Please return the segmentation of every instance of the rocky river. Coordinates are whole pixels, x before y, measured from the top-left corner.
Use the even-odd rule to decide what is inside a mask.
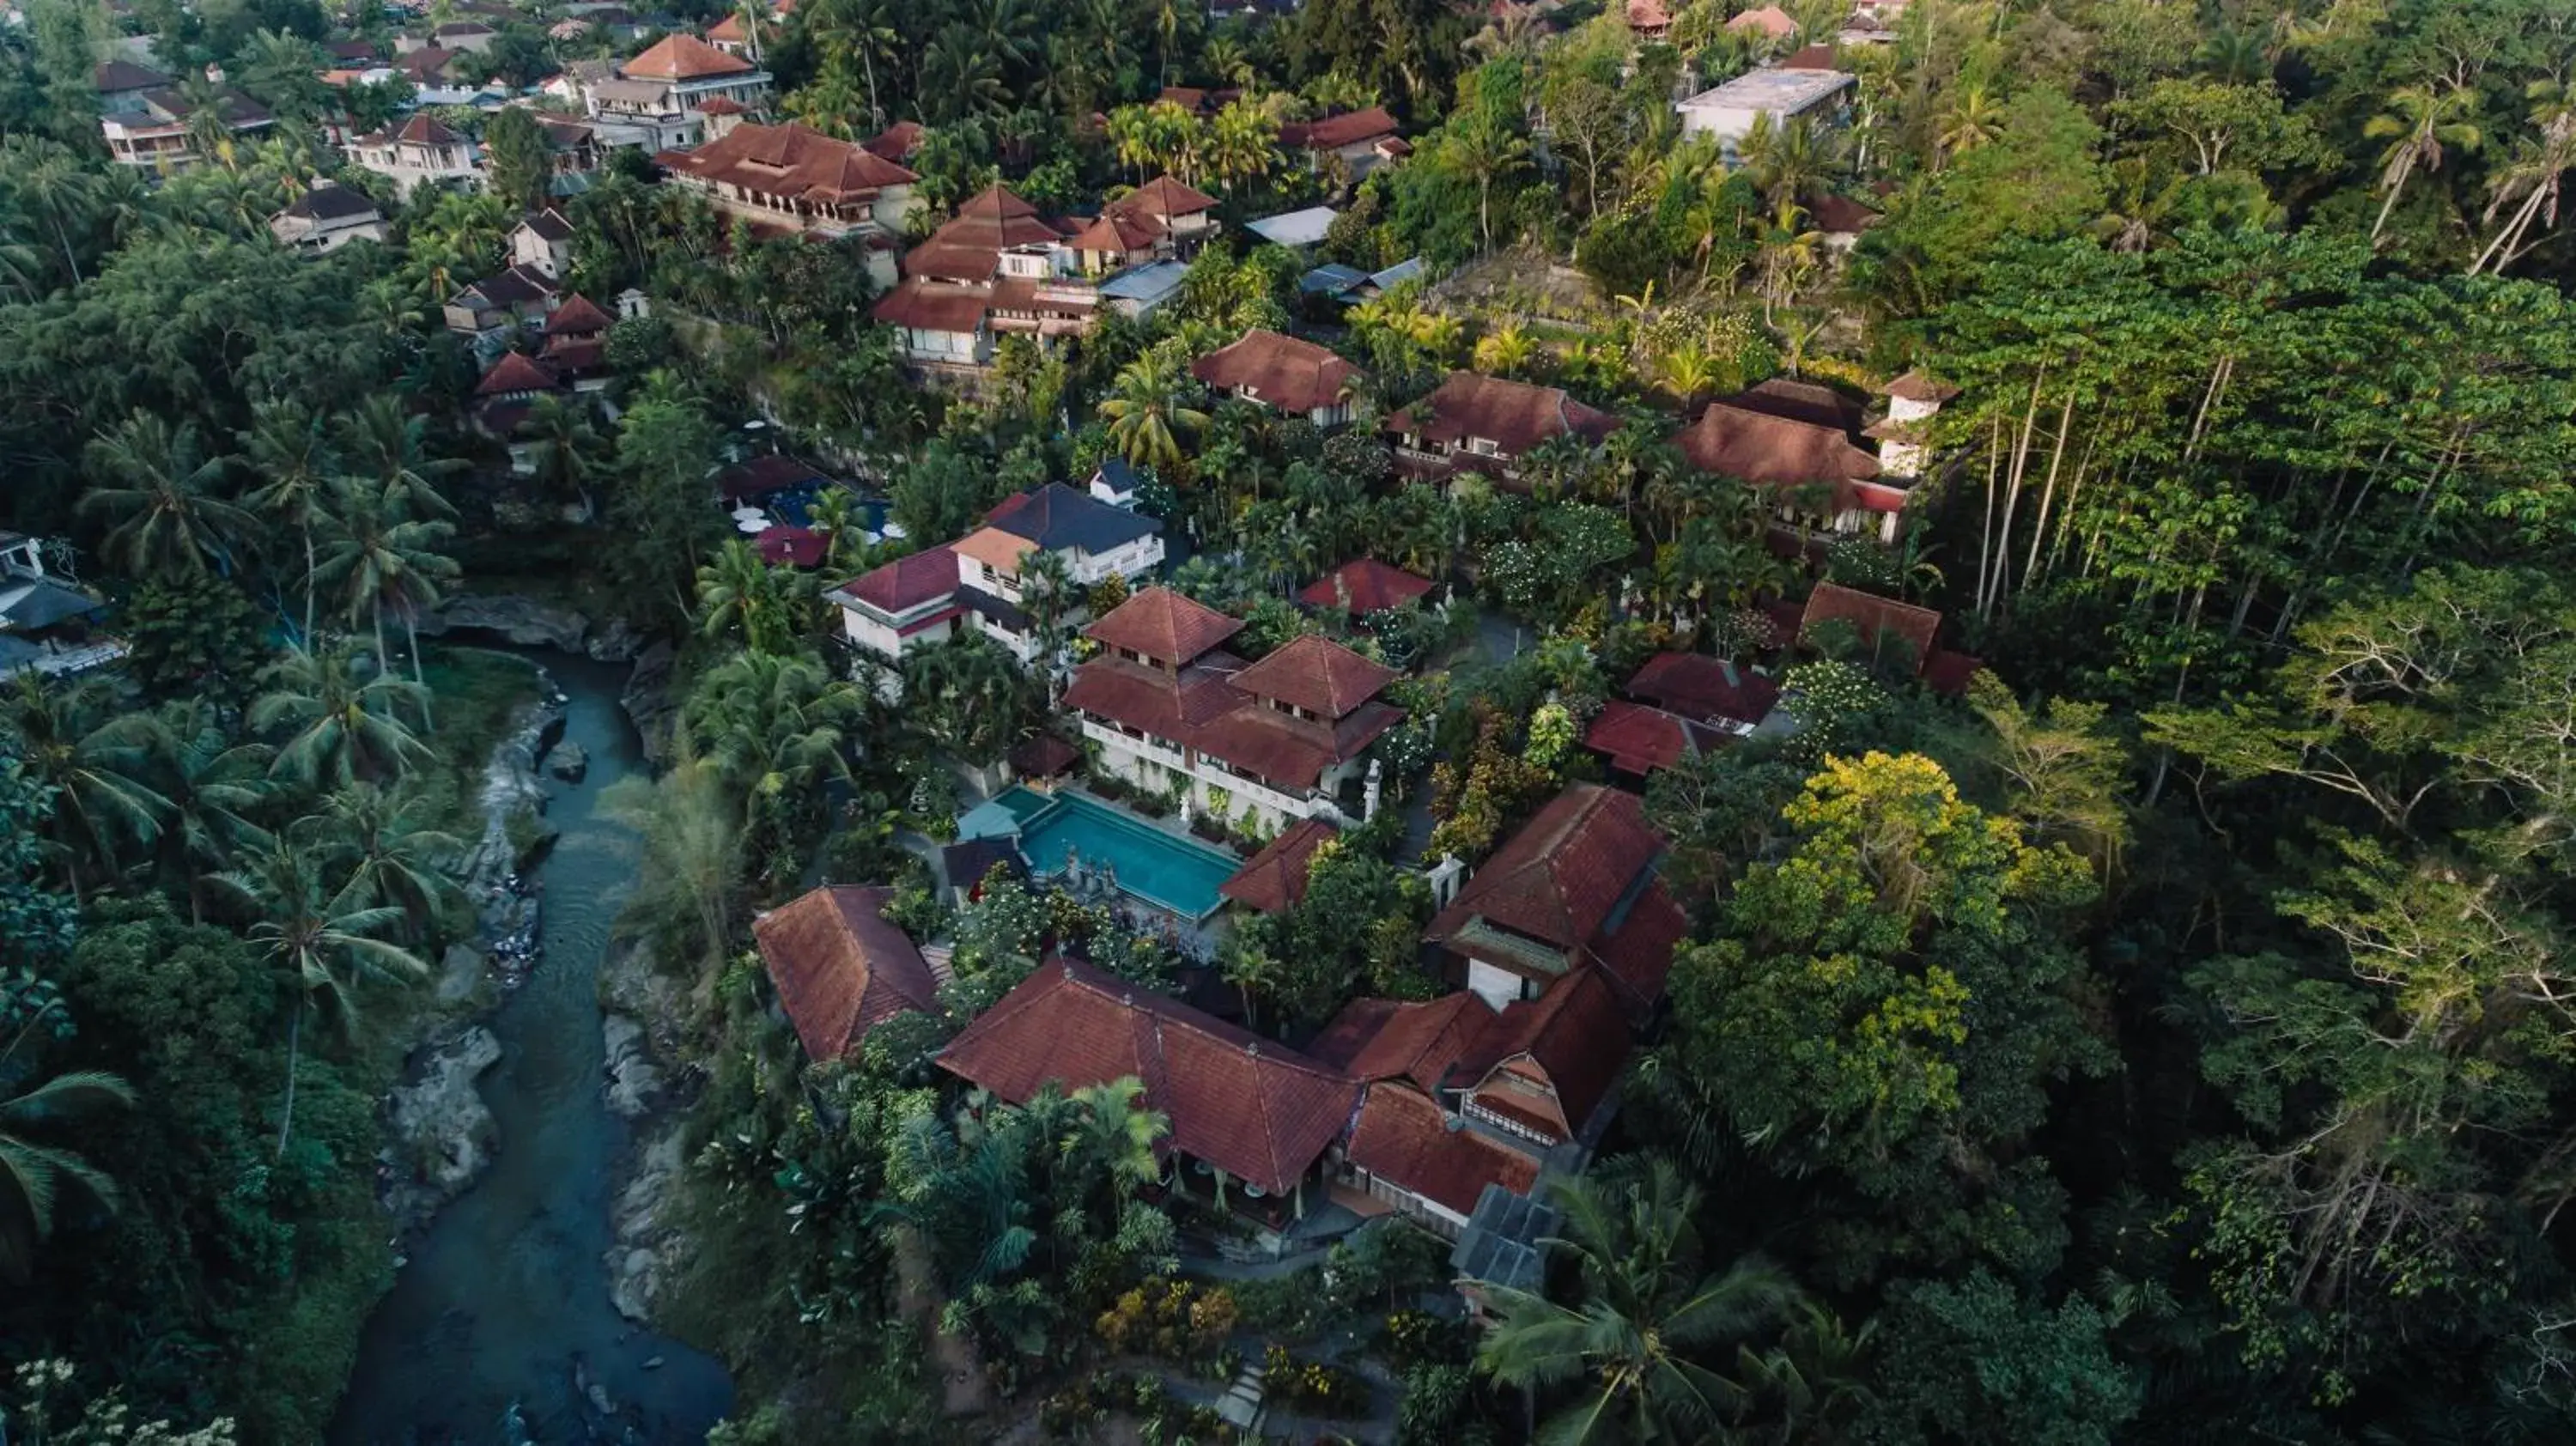
[[[623,699],[635,668],[576,652],[525,648],[563,692],[560,727],[530,732],[495,766],[493,789],[543,799],[546,823],[559,835],[517,897],[479,897],[489,938],[532,924],[538,951],[522,970],[503,957],[500,975],[513,984],[489,1018],[428,1048],[388,1108],[407,1167],[388,1202],[413,1231],[396,1285],[371,1317],[331,1440],[335,1446],[502,1446],[506,1443],[698,1443],[731,1406],[731,1387],[721,1364],[622,1315],[620,1305],[639,1314],[661,1272],[651,1196],[678,1170],[677,1136],[649,1119],[657,1082],[636,1020],[602,1013],[599,982],[618,909],[638,881],[639,841],[596,811],[602,790],[649,765]],[[511,641],[579,648],[582,628]],[[449,974],[469,974],[479,961],[457,958]]]

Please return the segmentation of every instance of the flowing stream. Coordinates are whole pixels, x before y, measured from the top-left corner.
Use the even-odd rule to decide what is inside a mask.
[[[347,1395],[330,1438],[334,1446],[503,1446],[507,1443],[698,1443],[731,1406],[731,1384],[717,1360],[625,1321],[611,1306],[603,1254],[611,1242],[611,1173],[629,1142],[629,1129],[602,1101],[604,1051],[595,980],[615,917],[636,881],[640,847],[633,833],[596,815],[601,790],[646,766],[619,699],[627,668],[560,653],[529,651],[568,695],[563,735],[588,752],[588,773],[580,785],[548,778],[548,818],[561,836],[543,865],[542,959],[489,1022],[505,1053],[480,1086],[499,1127],[499,1154],[486,1175],[439,1214],[368,1323]],[[524,1436],[507,1418],[515,1406]]]

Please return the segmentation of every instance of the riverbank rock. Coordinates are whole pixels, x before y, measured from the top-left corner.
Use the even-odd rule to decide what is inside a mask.
[[[668,641],[657,641],[638,656],[621,697],[622,707],[637,730],[646,758],[657,765],[666,761],[670,752],[672,719],[678,707],[669,690],[677,653]]]
[[[586,752],[579,744],[567,739],[556,743],[544,757],[545,771],[558,779],[572,783],[580,783],[586,774],[588,761]]]
[[[474,998],[483,978],[488,961],[483,953],[465,944],[450,945],[442,957],[436,978],[435,999],[442,1008],[466,1004]]]
[[[518,878],[532,839],[513,837],[513,820],[530,820],[542,814],[548,797],[538,764],[561,727],[564,712],[560,702],[541,702],[522,708],[509,735],[495,750],[477,794],[485,828],[465,859],[463,886],[477,912],[480,943],[486,948],[532,940],[539,903]],[[560,696],[551,677],[540,673],[540,696],[549,700]]]
[[[603,1037],[605,1048],[605,1095],[608,1108],[617,1115],[630,1120],[644,1116],[662,1085],[662,1076],[646,1049],[644,1026],[635,1019],[617,1012],[603,1015]]]
[[[681,1186],[684,1163],[682,1145],[683,1119],[669,1119],[638,1151],[631,1173],[617,1195],[613,1211],[614,1241],[605,1254],[613,1305],[626,1320],[647,1322],[656,1299],[667,1286],[687,1243],[664,1219]]]
[[[582,649],[591,660],[603,662],[630,662],[644,649],[645,639],[634,631],[625,618],[612,618],[594,628]]]
[[[583,652],[590,621],[580,612],[516,595],[487,596],[464,594],[449,598],[419,621],[418,631],[433,636],[460,629],[491,632],[516,645],[550,647],[569,652]]]
[[[393,1178],[388,1205],[406,1230],[425,1225],[432,1214],[470,1186],[490,1164],[498,1142],[497,1124],[475,1085],[480,1076],[499,1061],[503,1050],[491,1030],[476,1025],[426,1056],[414,1080],[394,1089],[388,1099]]]

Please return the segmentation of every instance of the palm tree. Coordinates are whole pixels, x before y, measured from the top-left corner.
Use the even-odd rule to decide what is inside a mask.
[[[37,1249],[52,1235],[63,1186],[71,1183],[111,1212],[119,1200],[114,1181],[76,1151],[40,1142],[35,1131],[65,1118],[133,1104],[137,1096],[131,1086],[115,1074],[98,1071],[73,1071],[59,1074],[13,1097],[0,1098],[0,1278],[23,1283],[31,1272]],[[6,1065],[9,1052],[0,1050],[0,1065]]]
[[[739,631],[747,648],[766,655],[789,652],[800,623],[787,583],[792,576],[768,567],[751,544],[738,536],[725,542],[715,556],[697,569],[697,596],[701,636],[714,639]]]
[[[1061,1149],[1107,1178],[1115,1199],[1123,1204],[1137,1188],[1160,1180],[1162,1172],[1155,1145],[1169,1132],[1168,1116],[1142,1108],[1143,1085],[1131,1076],[1075,1090],[1070,1099],[1080,1112],[1077,1125],[1063,1140]]]
[[[1784,199],[1778,205],[1762,235],[1758,261],[1764,280],[1765,318],[1768,322],[1773,307],[1792,305],[1801,286],[1820,264],[1823,233],[1807,226],[1808,213],[1794,202]]]
[[[1470,121],[1454,129],[1449,139],[1449,160],[1477,182],[1481,247],[1490,252],[1493,242],[1490,215],[1490,197],[1493,186],[1524,166],[1530,151],[1529,142],[1502,122],[1480,111]]]
[[[219,164],[228,172],[236,168],[237,151],[231,120],[232,98],[218,82],[201,75],[187,78],[179,89],[187,111],[183,124],[188,146],[199,158]]]
[[[87,229],[102,210],[105,182],[65,146],[31,137],[14,136],[0,142],[0,167],[11,176],[11,193],[31,214],[42,215],[64,262],[71,284],[77,287],[84,279],[72,236]]]
[[[1525,372],[1537,355],[1537,342],[1520,319],[1514,318],[1478,339],[1473,356],[1476,370],[1490,374],[1519,375]]]
[[[349,1029],[355,1023],[357,985],[366,980],[400,981],[425,977],[428,965],[403,948],[378,936],[402,922],[402,909],[391,906],[352,907],[328,894],[313,871],[308,853],[280,841],[248,870],[218,875],[217,883],[258,916],[246,936],[263,950],[294,990],[289,1039],[290,1058],[277,1155],[282,1158],[290,1137],[303,1019],[317,1002]]]
[[[378,480],[388,501],[399,505],[408,518],[455,520],[456,511],[434,484],[436,477],[461,471],[467,464],[460,459],[429,460],[425,455],[426,415],[408,412],[400,398],[389,392],[369,394],[346,418],[338,442],[338,451],[359,474]]]
[[[346,619],[354,625],[363,613],[372,623],[377,659],[386,659],[383,622],[389,608],[404,620],[416,694],[425,725],[431,720],[416,626],[420,611],[439,602],[442,585],[461,576],[459,565],[440,550],[454,535],[454,526],[443,518],[421,518],[410,512],[412,493],[398,478],[342,478],[336,487],[330,533],[314,580],[337,590]]]
[[[594,469],[593,459],[600,449],[600,437],[591,423],[588,403],[545,393],[532,399],[518,432],[530,441],[530,457],[534,479],[551,495],[568,503],[581,499]]]
[[[2481,251],[2469,271],[2473,275],[2492,270],[2500,273],[2529,252],[2521,241],[2536,218],[2544,228],[2555,226],[2565,172],[2576,168],[2576,86],[2541,80],[2528,87],[2533,102],[2532,119],[2538,135],[2525,139],[2510,163],[2493,178],[2491,199],[2481,220],[2491,224],[2507,205],[2515,206],[2513,215]]]
[[[274,792],[266,777],[273,751],[258,743],[234,743],[209,700],[193,697],[174,700],[152,713],[131,713],[106,723],[96,735],[104,758],[123,775],[142,782],[166,804],[157,834],[161,869],[166,879],[184,880],[193,922],[202,922],[206,878],[231,866],[239,849],[266,845],[270,836],[252,817]]]
[[[81,499],[81,510],[115,519],[103,548],[110,558],[135,575],[204,573],[210,559],[228,568],[235,549],[257,529],[252,514],[214,494],[232,456],[203,456],[195,424],[183,423],[174,429],[165,419],[138,408],[114,429],[90,444],[85,457],[92,474],[103,479]]]
[[[1949,158],[1978,148],[1993,141],[2000,134],[2003,107],[1983,82],[1968,84],[1939,119],[1936,137],[1936,167]]]
[[[1207,413],[1185,404],[1198,386],[1185,370],[1177,348],[1157,346],[1124,367],[1115,378],[1110,395],[1098,404],[1099,413],[1110,420],[1109,436],[1127,461],[1179,473],[1186,466],[1179,437],[1198,434],[1210,421]]]
[[[2439,171],[2447,146],[2473,153],[2482,142],[2481,132],[2470,119],[2476,108],[2476,94],[2459,87],[2435,91],[2431,86],[2417,85],[2399,88],[2388,97],[2388,110],[2366,121],[2363,134],[2373,139],[2390,138],[2391,143],[2381,156],[2379,187],[2386,194],[2369,235],[2375,244],[2404,189],[2416,170]]]
[[[388,671],[376,654],[371,676],[361,682],[357,659],[368,654],[354,643],[318,653],[308,647],[291,649],[262,676],[271,688],[254,702],[248,716],[249,727],[259,732],[281,731],[288,735],[271,764],[270,774],[324,787],[342,786],[361,778],[380,779],[398,776],[412,763],[428,756],[429,749],[399,720],[398,709],[407,703],[426,708],[422,687]]]
[[[54,793],[52,830],[68,887],[78,902],[82,894],[82,862],[93,861],[102,877],[118,873],[118,844],[128,841],[145,847],[156,841],[171,803],[137,776],[140,766],[129,739],[112,730],[123,703],[110,680],[99,675],[84,676],[67,687],[48,687],[31,671],[19,674],[7,697],[7,720],[22,745],[26,771]]]
[[[1687,1354],[1746,1341],[1780,1321],[1802,1299],[1799,1289],[1780,1269],[1758,1255],[1741,1257],[1719,1272],[1706,1272],[1694,1223],[1701,1198],[1669,1161],[1657,1159],[1643,1177],[1615,1183],[1598,1175],[1561,1181],[1556,1190],[1567,1233],[1546,1243],[1566,1247],[1580,1265],[1584,1295],[1580,1307],[1562,1305],[1532,1291],[1492,1287],[1493,1322],[1478,1351],[1479,1364],[1498,1384],[1537,1393],[1580,1381],[1584,1397],[1549,1414],[1538,1439],[1567,1446],[1595,1443],[1707,1440],[1745,1390]]]
[[[299,533],[305,557],[305,602],[303,639],[309,644],[315,625],[315,529],[328,520],[326,504],[336,465],[318,418],[290,400],[257,402],[251,429],[240,436],[244,457],[261,480],[244,498],[249,505]]]
[[[320,859],[350,871],[334,895],[334,903],[363,907],[391,907],[401,911],[406,938],[419,939],[429,927],[450,916],[464,899],[453,872],[467,851],[460,838],[434,826],[438,809],[414,789],[359,782],[337,789],[323,801],[322,811],[299,820],[298,843]]]
[[[801,656],[746,652],[734,655],[708,673],[693,694],[684,717],[691,732],[727,777],[757,800],[799,796],[828,779],[846,776],[848,766],[843,751],[851,729],[865,712],[864,695],[849,681],[832,677],[817,660]]]

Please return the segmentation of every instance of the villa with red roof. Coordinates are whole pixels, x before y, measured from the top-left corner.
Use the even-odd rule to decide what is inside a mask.
[[[472,191],[482,189],[482,150],[474,140],[456,132],[425,110],[414,113],[397,128],[379,131],[353,139],[348,146],[350,163],[390,179],[398,199],[405,198],[424,185],[452,182]]]
[[[780,1003],[810,1059],[820,1062],[838,1059],[857,1047],[870,1029],[905,1011],[935,1011],[937,986],[930,967],[911,939],[881,912],[896,892],[888,887],[823,886],[754,918],[753,936]]]
[[[1428,580],[1373,558],[1362,557],[1345,564],[1298,592],[1298,601],[1310,607],[1360,617],[1420,601],[1434,590],[1435,585]]]
[[[1180,791],[1197,810],[1235,819],[1248,815],[1267,831],[1281,831],[1299,819],[1337,817],[1344,791],[1362,783],[1364,749],[1403,718],[1402,711],[1377,696],[1398,673],[1326,638],[1306,635],[1249,665],[1222,646],[1243,624],[1176,592],[1156,586],[1137,593],[1085,630],[1101,651],[1076,669],[1063,706],[1079,714],[1083,735],[1100,747],[1095,767],[1148,789]]]
[[[1892,398],[1889,419],[1866,429],[1859,426],[1859,406],[1827,387],[1776,378],[1710,404],[1693,423],[1670,439],[1693,468],[1762,487],[1770,496],[1778,524],[1804,537],[1874,534],[1882,541],[1894,542],[1917,475],[1928,456],[1928,420],[1954,392],[1911,373],[1894,384],[1912,395]],[[1876,451],[1859,445],[1860,436],[1881,441]]]
[[[917,204],[914,172],[857,144],[827,136],[798,122],[773,126],[717,118],[709,124],[721,133],[694,151],[667,152],[657,158],[674,184],[705,196],[720,210],[764,228],[838,237],[857,236],[868,246],[870,278],[882,290],[897,282],[896,253]],[[701,108],[710,115],[733,102],[717,100]]]
[[[1318,427],[1340,426],[1352,420],[1354,397],[1363,379],[1359,368],[1323,346],[1256,327],[1234,341],[1193,361],[1192,374],[1215,391],[1290,415],[1301,415]]]
[[[1398,135],[1395,119],[1383,106],[1373,106],[1361,110],[1328,116],[1312,122],[1289,122],[1280,127],[1279,144],[1283,151],[1305,153],[1311,168],[1322,173],[1338,166],[1343,181],[1354,186],[1379,166],[1408,155],[1411,149]]]
[[[898,329],[905,360],[922,369],[976,370],[988,365],[999,336],[1028,335],[1045,347],[1060,338],[1088,334],[1104,306],[1140,320],[1177,288],[1181,258],[1215,233],[1214,200],[1165,176],[1107,206],[1096,218],[1045,219],[1030,203],[997,184],[961,205],[955,216],[902,258],[902,281],[873,307],[875,318]]]
[[[726,115],[725,105],[710,113],[705,107],[718,101],[740,109],[732,114],[766,111],[772,98],[772,76],[747,59],[728,53],[690,34],[670,34],[619,66],[613,78],[591,81],[581,87],[583,104],[603,144],[640,146],[652,154],[697,146],[711,134],[710,115]]]
[[[1508,485],[1517,481],[1517,462],[1527,451],[1552,438],[1570,435],[1596,444],[1616,429],[1616,417],[1571,398],[1564,390],[1463,371],[1452,372],[1430,395],[1388,417],[1383,429],[1394,438],[1398,460],[1408,471],[1427,476],[1445,476],[1468,470],[1491,472]]]

